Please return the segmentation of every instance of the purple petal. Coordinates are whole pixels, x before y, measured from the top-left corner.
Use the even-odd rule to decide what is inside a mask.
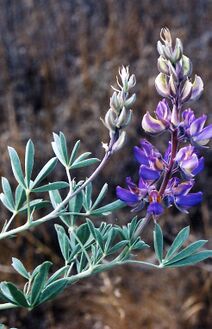
[[[204,168],[204,159],[202,156],[199,160],[199,163],[197,167],[193,170],[193,174],[196,175],[201,172]]]
[[[160,176],[160,175],[159,171],[158,171],[151,169],[148,167],[144,165],[141,165],[140,168],[139,172],[139,176],[146,180],[155,180],[159,178]]]
[[[151,116],[149,112],[148,112],[143,116],[142,123],[142,127],[145,131],[153,134],[162,132],[166,128],[162,121],[156,119]]]
[[[175,196],[185,195],[190,191],[194,184],[194,180],[189,180],[191,181],[187,181],[182,183],[175,187],[173,192]]]
[[[194,141],[199,142],[197,141],[206,140],[212,138],[212,124],[210,124],[210,125],[206,127],[196,136],[195,135]]]
[[[191,194],[181,196],[176,198],[176,202],[177,206],[181,207],[186,209],[196,205],[202,202],[202,192],[199,192],[195,193],[189,193]]]
[[[116,189],[116,194],[119,199],[125,202],[130,204],[138,202],[138,197],[134,194],[130,192],[130,191],[119,186],[117,186]]]
[[[190,126],[190,135],[193,136],[200,132],[203,128],[206,121],[207,117],[206,115],[202,115],[201,117],[193,121]]]
[[[147,156],[145,154],[139,147],[135,146],[134,149],[134,156],[137,161],[141,164],[149,165],[149,162]]]
[[[156,202],[151,202],[153,203],[150,203],[147,209],[147,211],[149,214],[156,215],[160,215],[162,214],[164,210],[162,205],[160,203]]]

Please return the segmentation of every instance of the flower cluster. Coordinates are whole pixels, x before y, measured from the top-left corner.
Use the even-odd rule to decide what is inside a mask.
[[[201,202],[202,200],[202,192],[190,193],[195,181],[195,176],[203,170],[204,166],[204,159],[199,153],[200,147],[206,146],[212,137],[212,125],[205,126],[207,116],[203,115],[197,119],[194,113],[190,108],[182,109],[188,101],[192,101],[198,99],[202,93],[203,89],[203,83],[201,78],[196,75],[193,82],[191,81],[192,67],[191,60],[183,54],[183,49],[182,42],[177,38],[174,46],[170,32],[167,28],[161,29],[161,41],[158,41],[157,48],[159,53],[158,64],[158,68],[160,72],[155,81],[155,87],[158,92],[163,98],[157,105],[154,117],[148,111],[144,116],[142,122],[142,128],[148,133],[152,135],[160,134],[167,131],[171,137],[166,151],[163,156],[151,143],[146,140],[141,140],[139,147],[134,147],[134,156],[140,165],[139,172],[139,179],[138,184],[133,183],[130,177],[126,178],[127,188],[117,187],[117,197],[133,208],[133,211],[138,211],[146,207],[147,209],[147,214],[156,218],[162,214],[165,207],[176,206],[181,212],[187,212],[189,208]]]

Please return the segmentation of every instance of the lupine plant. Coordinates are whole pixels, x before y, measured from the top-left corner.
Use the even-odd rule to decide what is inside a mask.
[[[136,97],[132,90],[136,83],[135,75],[130,73],[128,67],[122,67],[117,78],[117,85],[110,99],[110,107],[102,121],[109,132],[109,142],[102,144],[105,152],[102,160],[92,157],[90,151],[79,155],[80,141],[77,141],[70,152],[63,132],[53,134],[52,148],[55,156],[48,161],[36,176],[33,172],[35,154],[33,141],[29,140],[25,152],[25,162],[23,167],[15,148],[8,148],[12,171],[17,184],[15,191],[12,190],[11,184],[7,178],[2,177],[2,191],[0,198],[10,217],[2,224],[0,239],[11,238],[15,239],[17,235],[24,231],[30,230],[48,221],[58,220],[54,225],[63,262],[63,266],[53,271],[53,262],[47,261],[30,270],[17,258],[12,258],[12,267],[26,282],[22,285],[5,281],[0,283],[0,310],[21,307],[31,310],[41,304],[53,299],[69,286],[91,275],[125,264],[135,263],[156,269],[193,265],[212,256],[212,251],[201,249],[207,241],[199,240],[183,247],[189,236],[189,226],[182,229],[178,234],[169,248],[164,248],[163,234],[160,224],[160,219],[166,208],[175,207],[182,212],[187,213],[189,209],[202,201],[202,192],[190,192],[195,183],[195,177],[204,169],[204,159],[201,155],[201,148],[206,146],[212,137],[212,124],[205,127],[206,115],[197,118],[192,110],[187,107],[187,102],[198,100],[203,90],[203,83],[200,77],[196,75],[192,83],[192,65],[190,59],[183,54],[183,48],[180,38],[173,44],[170,32],[165,28],[161,32],[157,47],[159,53],[158,68],[160,72],[155,81],[156,90],[163,98],[158,104],[153,115],[148,112],[143,116],[142,127],[147,134],[154,135],[165,133],[170,137],[165,155],[160,153],[148,140],[142,139],[139,146],[134,146],[134,156],[139,165],[138,174],[138,184],[134,183],[129,176],[126,180],[127,188],[118,186],[116,190],[117,200],[105,205],[103,201],[108,189],[108,184],[104,184],[97,197],[93,200],[92,186],[95,179],[111,157],[123,146],[126,135],[126,127],[130,124],[132,113],[131,109]],[[150,221],[154,221],[153,242],[156,261],[150,262],[137,259],[135,253],[149,247],[141,236],[145,227]],[[104,219],[115,210],[128,206],[132,217],[127,225],[108,224]],[[97,166],[89,178],[77,182],[72,173],[73,169],[84,168],[91,165]],[[49,176],[59,165],[63,167],[67,180],[49,182]],[[22,226],[18,226],[16,219],[20,215],[26,219]],[[96,226],[96,218],[101,218],[101,223]]]

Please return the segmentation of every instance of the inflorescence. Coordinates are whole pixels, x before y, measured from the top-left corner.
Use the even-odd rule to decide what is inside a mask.
[[[117,197],[131,207],[133,211],[139,211],[145,208],[147,209],[147,216],[152,216],[155,220],[164,212],[164,208],[174,206],[183,212],[187,212],[189,208],[202,202],[202,192],[190,193],[195,183],[195,176],[203,170],[204,166],[204,158],[199,155],[201,147],[205,147],[212,137],[212,125],[204,127],[207,117],[205,114],[197,118],[192,110],[189,108],[184,109],[187,102],[197,100],[201,95],[203,91],[203,83],[201,78],[196,75],[193,82],[191,81],[192,67],[191,60],[183,54],[183,46],[181,40],[177,38],[174,46],[170,32],[167,28],[163,28],[160,35],[161,41],[158,41],[157,48],[159,53],[158,64],[159,73],[155,80],[155,86],[158,93],[164,98],[157,105],[154,117],[148,111],[144,116],[142,122],[142,128],[149,134],[154,135],[169,132],[170,136],[170,140],[164,156],[149,142],[145,139],[140,141],[140,146],[134,146],[134,156],[140,166],[139,171],[139,179],[138,184],[135,184],[130,177],[126,177],[127,189],[118,186],[116,190]]]

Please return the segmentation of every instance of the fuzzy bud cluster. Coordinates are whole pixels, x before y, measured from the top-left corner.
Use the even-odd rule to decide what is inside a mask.
[[[105,116],[104,120],[102,120],[104,124],[109,131],[110,136],[111,140],[116,141],[113,145],[112,151],[116,151],[121,148],[124,142],[126,133],[124,129],[128,126],[131,120],[132,116],[132,112],[131,107],[137,98],[135,94],[130,95],[131,89],[135,86],[136,82],[135,76],[134,74],[130,75],[129,71],[129,67],[122,66],[119,70],[119,79],[117,76],[117,84],[119,88],[112,87],[114,91],[110,99],[110,107]]]
[[[196,74],[193,83],[190,78],[192,73],[192,65],[191,61],[188,57],[183,54],[183,46],[181,40],[177,38],[174,46],[170,32],[167,28],[162,28],[160,36],[162,41],[158,41],[157,48],[160,56],[158,59],[158,68],[160,72],[155,81],[155,85],[158,92],[162,97],[168,98],[172,100],[176,99],[182,103],[182,104],[190,100],[195,100],[199,98],[203,90],[203,84],[202,79],[198,76]]]

